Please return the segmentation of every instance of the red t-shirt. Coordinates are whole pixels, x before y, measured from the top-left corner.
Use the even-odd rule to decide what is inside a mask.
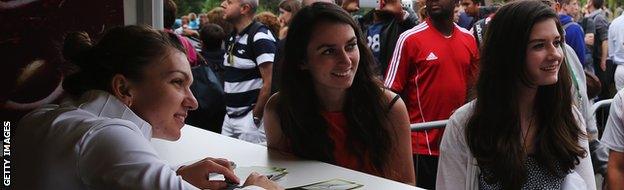
[[[333,153],[336,164],[340,166],[374,175],[381,176],[374,168],[371,161],[364,157],[365,163],[361,163],[358,157],[349,151],[355,147],[347,147],[347,137],[348,133],[347,122],[346,118],[342,112],[323,112],[320,114],[324,117],[328,124],[328,134],[330,138],[334,141],[334,148]]]
[[[406,104],[411,124],[417,123],[448,119],[454,110],[466,103],[467,88],[471,85],[476,73],[479,59],[477,46],[474,38],[470,32],[456,25],[453,30],[451,36],[444,36],[434,27],[430,19],[401,34],[389,65],[386,75],[384,85],[401,95]],[[427,131],[412,132],[412,150],[414,154],[427,155],[439,155],[439,144],[442,137],[443,129],[432,129]]]

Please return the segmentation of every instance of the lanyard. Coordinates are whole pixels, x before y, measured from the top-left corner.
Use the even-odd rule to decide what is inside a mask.
[[[565,63],[567,64],[569,72],[571,73],[574,86],[575,86],[577,99],[578,101],[578,105],[580,105],[582,98],[578,82],[576,75],[576,74],[572,68],[572,65],[570,65],[568,60],[566,58]]]

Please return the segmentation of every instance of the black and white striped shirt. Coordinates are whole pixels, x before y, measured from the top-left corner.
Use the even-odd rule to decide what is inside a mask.
[[[266,26],[260,27],[255,35],[253,35],[253,41],[251,45],[247,44],[248,40],[248,31],[253,24],[251,24],[239,34],[232,34],[226,43],[226,53],[224,56],[224,63],[225,68],[224,75],[224,83],[225,101],[227,113],[230,118],[234,118],[243,116],[253,109],[257,100],[260,90],[263,85],[263,81],[258,66],[268,62],[273,62],[276,50],[276,40],[273,35]]]

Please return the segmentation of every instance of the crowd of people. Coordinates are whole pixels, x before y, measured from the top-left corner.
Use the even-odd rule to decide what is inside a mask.
[[[624,38],[624,15],[607,11],[602,0],[590,0],[581,11],[578,0],[518,0],[487,6],[478,0],[421,0],[413,8],[403,7],[400,0],[387,0],[362,15],[353,15],[360,9],[358,0],[283,0],[278,4],[279,13],[258,12],[258,0],[224,0],[219,7],[198,15],[191,13],[178,19],[174,0],[164,0],[164,29],[159,31],[146,26],[125,26],[108,30],[99,41],[92,41],[86,33],[72,32],[64,39],[63,56],[77,67],[62,83],[66,95],[61,104],[44,106],[25,116],[19,123],[16,146],[17,187],[28,189],[55,187],[66,189],[104,188],[123,189],[223,189],[230,183],[240,183],[227,158],[207,158],[187,166],[171,167],[159,158],[149,142],[151,138],[178,140],[183,125],[188,124],[304,158],[321,161],[427,189],[624,189],[624,102]],[[244,189],[283,189],[277,183],[253,172],[244,183]],[[597,122],[591,108],[592,102],[613,98],[607,122]],[[448,119],[444,128],[411,131],[409,125]],[[214,181],[207,177],[210,172],[224,174],[225,181]],[[605,177],[604,186],[597,187],[595,178],[597,174]]]

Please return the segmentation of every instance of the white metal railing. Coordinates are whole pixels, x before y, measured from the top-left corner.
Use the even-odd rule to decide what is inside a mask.
[[[439,121],[435,121],[420,123],[412,124],[410,125],[411,131],[420,131],[424,130],[440,128],[444,128],[449,120],[437,120]],[[597,110],[604,107],[610,106],[611,102],[612,104],[612,99],[605,99],[607,100],[602,100],[593,104],[591,107],[592,114],[595,116]]]
[[[419,131],[431,129],[444,128],[446,125],[448,121],[449,120],[437,120],[439,121],[434,121],[421,123],[411,124],[410,127],[412,132],[417,131]]]
[[[591,107],[592,115],[594,115],[595,117],[596,111],[600,108],[610,106],[612,102],[612,99],[607,99],[594,103]]]

